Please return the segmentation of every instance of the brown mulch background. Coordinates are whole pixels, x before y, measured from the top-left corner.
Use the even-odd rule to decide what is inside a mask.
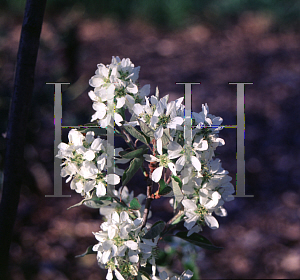
[[[300,278],[300,193],[299,189],[300,99],[299,93],[300,83],[300,35],[292,31],[281,33],[272,32],[272,20],[258,14],[248,13],[242,15],[238,23],[221,31],[204,25],[196,25],[173,32],[166,32],[141,22],[120,23],[110,19],[88,20],[75,13],[70,13],[54,18],[46,17],[41,36],[41,43],[36,72],[36,84],[29,124],[25,156],[29,174],[25,177],[19,208],[19,213],[13,238],[10,267],[13,279],[55,280],[70,279],[105,279],[106,272],[99,268],[94,255],[78,258],[73,256],[83,253],[88,245],[97,243],[91,232],[99,229],[100,221],[98,211],[81,206],[67,211],[66,208],[80,200],[80,196],[69,190],[69,186],[64,185],[64,194],[72,194],[72,198],[44,198],[53,192],[53,88],[45,83],[59,81],[72,83],[67,91],[63,93],[63,126],[85,124],[93,113],[92,103],[87,95],[88,81],[96,69],[97,63],[109,64],[112,56],[129,57],[135,65],[141,65],[140,84],[151,83],[151,95],[159,87],[161,95],[170,94],[170,101],[184,95],[184,88],[175,82],[202,82],[193,87],[193,111],[200,112],[202,103],[209,103],[210,113],[223,117],[225,125],[236,125],[236,87],[228,82],[253,82],[245,89],[245,122],[246,194],[252,194],[255,198],[239,198],[225,205],[229,217],[219,218],[220,228],[214,231],[206,227],[203,234],[216,244],[224,248],[220,253],[204,251],[204,256],[199,263],[202,279],[239,279],[260,278],[277,279]],[[13,76],[22,20],[1,14],[0,42],[1,118],[6,119],[13,82]],[[236,130],[226,127],[220,134],[227,144],[218,150],[224,166],[235,183],[236,163],[235,159],[236,145]],[[166,200],[154,209],[154,219],[166,219],[170,217],[170,208]],[[138,193],[146,191],[137,178],[128,185]],[[0,141],[2,153],[4,150],[4,138]],[[63,136],[65,142],[68,130],[64,130]],[[1,125],[5,133],[5,121],[1,121]]]

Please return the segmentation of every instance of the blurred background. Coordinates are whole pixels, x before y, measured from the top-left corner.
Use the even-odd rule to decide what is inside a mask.
[[[10,267],[12,279],[21,280],[105,279],[106,272],[98,267],[95,255],[89,255],[83,258],[73,258],[85,251],[86,247],[96,243],[92,231],[98,231],[101,219],[97,210],[81,206],[67,211],[68,207],[81,200],[81,196],[71,191],[68,184],[63,184],[63,194],[72,194],[71,198],[45,198],[45,194],[53,194],[54,128],[53,124],[54,86],[44,84],[54,82],[69,82],[71,86],[63,86],[63,111],[62,126],[70,126],[88,123],[93,112],[92,103],[87,94],[89,89],[88,80],[93,75],[98,63],[109,64],[112,56],[129,57],[136,66],[141,66],[139,82],[142,86],[149,83],[153,95],[157,85],[161,95],[170,94],[170,101],[183,96],[184,88],[175,82],[202,82],[193,86],[192,111],[200,112],[202,103],[207,103],[212,114],[223,117],[225,125],[236,125],[236,87],[228,82],[251,82],[245,89],[245,123],[246,194],[252,194],[254,198],[238,198],[224,205],[228,212],[228,218],[218,218],[221,227],[215,231],[205,227],[203,234],[215,244],[224,248],[220,253],[203,250],[184,249],[174,241],[173,246],[166,246],[158,262],[170,265],[173,271],[180,274],[186,268],[192,267],[198,271],[193,279],[241,279],[258,278],[277,279],[300,278],[300,193],[299,188],[300,100],[299,92],[300,84],[300,36],[299,32],[300,2],[296,0],[285,1],[269,0],[221,0],[202,1],[185,0],[135,1],[48,0],[36,70],[35,86],[26,139],[25,156],[27,166],[12,243]],[[0,178],[2,183],[5,146],[5,136],[10,100],[13,90],[14,73],[25,1],[17,0],[0,0]],[[220,136],[227,144],[217,151],[235,186],[236,168],[236,129],[226,128],[220,132]],[[170,218],[172,210],[166,198],[153,203],[153,221]],[[145,192],[145,188],[136,177],[127,186],[137,194]],[[63,129],[63,141],[67,142],[68,129]]]

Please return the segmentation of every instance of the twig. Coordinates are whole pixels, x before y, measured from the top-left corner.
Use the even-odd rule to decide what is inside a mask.
[[[153,181],[151,179],[151,172],[149,172],[149,176],[147,182],[147,197],[144,211],[143,215],[143,219],[142,230],[146,225],[150,208],[152,200],[153,200],[151,196],[153,184]]]

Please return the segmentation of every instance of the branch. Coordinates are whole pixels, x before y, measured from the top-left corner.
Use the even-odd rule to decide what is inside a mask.
[[[34,74],[44,13],[46,4],[46,0],[27,0],[26,5],[18,52],[14,86],[14,91],[12,97],[8,122],[6,148],[3,189],[0,207],[0,274],[2,279],[8,279],[8,268],[9,250],[12,238],[14,225],[16,217],[25,165],[24,160],[24,147],[28,114],[30,106],[34,84]]]
[[[151,196],[152,192],[153,182],[151,179],[151,172],[149,172],[149,176],[147,182],[147,198],[146,200],[145,207],[143,215],[143,219],[142,230],[146,225],[150,208],[151,204],[151,203],[153,199]]]

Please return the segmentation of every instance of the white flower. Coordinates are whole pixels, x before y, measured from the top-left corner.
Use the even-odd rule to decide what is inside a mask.
[[[195,203],[195,201],[188,199],[184,199],[182,202],[184,208],[186,219],[184,225],[189,231],[188,236],[195,232],[198,232],[202,228],[196,224],[197,221],[204,222],[211,228],[215,229],[219,227],[218,221],[211,215],[212,210],[218,203],[221,196],[217,191],[213,192],[210,198],[205,192],[200,192],[199,199],[200,205]],[[193,230],[192,229],[196,225],[197,227],[197,228]]]
[[[198,156],[194,156],[197,155],[196,150],[198,150],[196,146],[196,149],[194,144],[193,147],[188,146],[186,145],[183,147],[175,141],[171,141],[168,145],[168,150],[169,158],[172,159],[178,158],[175,165],[178,172],[179,171],[184,167],[187,157],[190,156],[191,162],[194,167],[197,171],[201,171],[201,163],[197,157]]]
[[[153,171],[151,179],[155,182],[159,182],[159,181],[161,178],[163,170],[163,168],[169,168],[173,174],[174,175],[176,176],[176,169],[174,163],[172,163],[168,157],[168,155],[162,154],[161,154],[156,157],[151,155],[145,154],[144,157],[146,161],[151,162],[155,162],[159,163],[159,166]]]
[[[176,109],[176,105],[175,101],[173,101],[167,104],[166,103],[165,99],[161,99],[156,105],[156,109],[152,117],[150,122],[151,126],[155,128],[154,136],[156,140],[162,137],[163,133],[163,128],[169,128],[176,129],[178,125],[181,125],[184,121],[182,117],[177,116]]]
[[[82,146],[83,144],[84,137],[80,132],[75,129],[71,129],[73,130],[70,130],[69,135],[68,133],[69,143],[74,145],[75,146]]]

